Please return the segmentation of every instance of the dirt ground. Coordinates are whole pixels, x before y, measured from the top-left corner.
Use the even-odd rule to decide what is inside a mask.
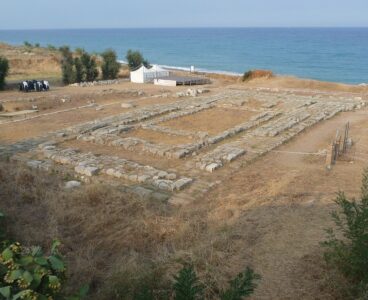
[[[326,236],[325,229],[333,225],[330,213],[337,208],[334,202],[337,191],[343,191],[350,197],[359,197],[362,171],[368,164],[368,109],[353,112],[344,112],[303,132],[289,142],[252,162],[221,170],[216,175],[204,174],[221,182],[188,205],[177,207],[164,203],[142,202],[116,188],[85,185],[80,191],[66,192],[63,188],[64,179],[56,173],[50,175],[8,167],[12,176],[0,168],[0,209],[13,220],[11,233],[22,242],[47,246],[52,238],[57,237],[64,243],[63,252],[70,266],[71,289],[87,282],[91,282],[92,290],[91,299],[113,299],[111,285],[115,275],[153,265],[164,269],[167,278],[176,273],[182,261],[189,261],[194,264],[201,279],[207,282],[216,282],[222,287],[248,265],[263,277],[252,299],[343,299],[331,283],[323,258],[320,243]],[[174,94],[187,88],[167,88],[123,82],[113,86],[77,87],[56,87],[44,94],[23,94],[12,90],[0,93],[0,101],[8,111],[14,111],[16,107],[25,108],[32,104],[43,105],[36,118],[9,123],[0,123],[0,144],[9,144],[77,124],[155,104],[181,101]],[[338,92],[347,97],[367,97],[368,88],[287,78],[258,79],[243,84],[236,78],[217,75],[212,78],[213,84],[209,86],[211,94],[226,89],[264,88],[297,91],[302,94]],[[206,131],[211,134],[216,134],[248,120],[257,113],[241,109],[218,107],[159,124],[187,131]],[[76,147],[83,151],[116,156],[166,170],[179,168],[188,161],[169,160],[115,147],[108,148],[100,145],[75,140],[63,142],[62,147]],[[347,155],[341,158],[331,170],[325,169],[325,156],[315,154],[328,147],[336,132],[349,121],[354,145]],[[140,129],[124,135],[139,137],[155,143],[175,144],[193,142],[184,137],[172,137],[148,130]],[[260,103],[254,98],[246,104],[251,108],[260,109]],[[120,103],[133,103],[134,108],[122,108]],[[92,99],[94,106],[85,107]],[[206,291],[211,292],[211,286],[206,286]]]
[[[199,131],[207,132],[210,134],[217,134],[223,131],[233,127],[241,123],[249,120],[253,116],[257,114],[250,111],[229,109],[217,108],[211,108],[211,109],[202,111],[193,115],[186,116],[176,119],[161,123],[164,126],[173,128],[186,130],[194,132]]]

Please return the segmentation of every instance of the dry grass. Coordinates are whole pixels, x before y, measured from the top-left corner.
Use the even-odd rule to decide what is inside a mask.
[[[173,212],[166,204],[140,201],[122,188],[95,184],[88,185],[76,190],[68,191],[63,188],[64,180],[60,174],[47,174],[41,171],[30,170],[21,166],[3,162],[1,166],[0,179],[0,210],[6,214],[9,227],[9,235],[27,245],[40,245],[45,248],[49,247],[52,239],[57,238],[63,242],[62,251],[68,263],[69,277],[68,290],[74,290],[86,282],[91,285],[91,299],[121,299],[123,290],[128,286],[132,291],[144,280],[155,284],[155,288],[165,289],[170,283],[171,277],[180,267],[180,262],[191,261],[198,265],[203,277],[210,277],[213,281],[218,279],[216,274],[209,276],[213,270],[209,264],[216,260],[219,266],[221,257],[210,255],[211,249],[205,242],[196,249],[192,249],[195,242],[202,239],[207,228],[204,212],[194,214],[182,211]]]

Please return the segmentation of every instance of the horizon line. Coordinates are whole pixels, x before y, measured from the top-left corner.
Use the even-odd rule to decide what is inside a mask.
[[[364,29],[368,28],[368,25],[362,26],[349,26],[351,25],[342,26],[337,26],[182,26],[172,27],[166,26],[160,27],[162,26],[142,27],[84,27],[76,28],[78,27],[71,28],[73,27],[67,28],[18,28],[0,29],[0,31],[17,31],[48,30],[108,30],[106,29],[113,30],[119,30],[124,29],[128,30],[147,29]]]

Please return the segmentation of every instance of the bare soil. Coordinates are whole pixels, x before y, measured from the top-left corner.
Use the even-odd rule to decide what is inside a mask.
[[[185,116],[180,118],[161,123],[164,126],[170,127],[176,129],[181,129],[194,132],[200,131],[207,132],[210,134],[217,134],[233,127],[241,123],[246,122],[253,116],[257,113],[249,111],[219,108],[212,108],[192,115]]]

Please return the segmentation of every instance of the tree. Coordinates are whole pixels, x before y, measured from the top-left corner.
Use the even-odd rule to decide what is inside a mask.
[[[1,57],[0,55],[0,90],[3,90],[5,86],[5,79],[8,74],[9,70],[9,64],[8,60],[4,57]]]
[[[321,244],[327,249],[324,254],[326,261],[333,269],[337,269],[347,280],[349,286],[345,292],[351,295],[351,299],[367,299],[368,293],[368,201],[368,169],[366,169],[363,174],[361,199],[357,201],[356,199],[349,200],[343,192],[339,193],[336,202],[341,211],[336,211],[331,214],[338,230],[328,229],[328,239]],[[335,231],[339,231],[337,235]]]
[[[102,53],[103,61],[102,68],[101,66],[102,72],[102,76],[104,80],[111,79],[116,79],[118,75],[120,68],[120,64],[117,60],[117,56],[115,51],[111,49],[109,49]]]
[[[148,61],[144,59],[143,55],[138,51],[128,50],[127,54],[126,55],[126,59],[127,59],[130,70],[133,70],[138,68],[142,65],[146,66],[144,67],[149,67],[149,65]]]
[[[85,75],[85,80],[88,81],[95,81],[99,74],[95,57],[94,57],[90,55],[86,52],[84,52],[81,57],[81,61],[84,69]]]
[[[80,82],[84,81],[85,75],[85,71],[82,63],[80,58],[79,57],[75,57],[77,58],[74,58],[75,76],[75,78],[76,82],[80,83]]]
[[[61,65],[62,71],[62,80],[64,84],[70,84],[75,82],[75,74],[76,76],[73,66],[74,66],[74,62],[73,55],[68,46],[64,46],[59,49],[62,55]]]

